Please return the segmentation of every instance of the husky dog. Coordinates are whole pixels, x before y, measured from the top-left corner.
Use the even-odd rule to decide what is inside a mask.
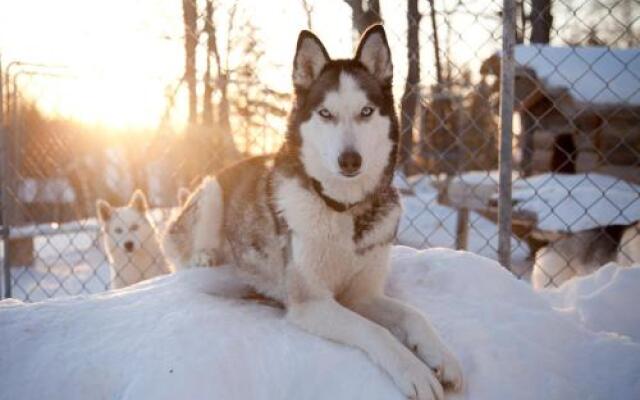
[[[398,194],[391,184],[398,148],[399,133],[392,94],[392,61],[384,29],[378,24],[364,33],[353,59],[332,60],[318,38],[307,30],[299,34],[293,66],[294,100],[284,144],[274,157],[264,156],[245,160],[205,180],[187,201],[181,214],[170,223],[164,240],[171,257],[184,262],[201,261],[210,264],[230,263],[235,265],[238,275],[261,293],[284,304],[287,310],[286,318],[293,324],[313,334],[361,349],[389,375],[406,396],[415,399],[443,399],[443,384],[458,389],[462,386],[461,367],[425,317],[413,308],[385,295],[383,290],[388,269],[390,250],[401,212]]]
[[[539,289],[551,286],[559,286],[571,278],[590,274],[609,262],[616,262],[623,266],[629,266],[634,263],[640,263],[640,221],[630,225],[614,225],[570,234],[539,249],[536,253],[531,279],[534,288]]]
[[[114,208],[105,200],[97,200],[97,213],[100,224],[103,243],[110,265],[112,288],[118,289],[171,271],[161,250],[157,232],[155,227],[146,214],[148,208],[146,198],[142,191],[136,190],[132,196],[128,205],[123,207]]]

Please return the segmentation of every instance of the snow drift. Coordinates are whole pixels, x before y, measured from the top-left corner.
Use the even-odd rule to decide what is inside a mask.
[[[289,325],[283,318],[282,309],[226,296],[241,290],[221,269],[194,269],[144,282],[118,291],[28,304],[13,300],[0,301],[0,399],[37,399],[41,398],[90,399],[402,399],[390,379],[360,351],[312,336]],[[626,336],[592,332],[593,323],[553,308],[550,300],[535,293],[526,283],[519,281],[493,261],[470,253],[439,249],[420,251],[396,246],[393,255],[393,271],[388,288],[390,294],[410,302],[426,313],[463,364],[467,386],[462,394],[449,394],[449,398],[496,399],[623,399],[640,398],[640,345]],[[638,267],[616,272],[619,279],[602,279],[615,286],[619,297],[632,304],[638,304]],[[627,272],[633,272],[635,285],[617,284]],[[592,291],[603,285],[589,280]],[[597,296],[589,308],[596,309]],[[587,280],[577,279],[576,287]],[[603,307],[616,303],[604,301]],[[558,298],[569,298],[556,292]]]
[[[609,332],[630,337],[635,343],[640,343],[640,315],[637,311],[638,304],[640,304],[640,266],[629,268],[620,267],[613,263],[609,263],[592,274],[572,279],[558,288],[542,289],[541,294],[553,307],[574,319],[592,331]]]

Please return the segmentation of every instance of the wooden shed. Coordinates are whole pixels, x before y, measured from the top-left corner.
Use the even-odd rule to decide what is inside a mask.
[[[603,47],[560,47],[540,45],[518,45],[515,50],[516,70],[516,110],[521,124],[517,139],[521,167],[527,175],[549,171],[564,172],[578,172],[597,171],[640,182],[640,49],[614,49]],[[496,54],[483,63],[481,71],[484,75],[494,74],[499,77],[500,54]]]

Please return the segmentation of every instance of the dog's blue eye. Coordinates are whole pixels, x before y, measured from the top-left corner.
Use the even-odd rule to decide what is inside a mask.
[[[319,109],[318,113],[320,116],[326,119],[330,119],[334,117],[333,116],[331,112],[328,109],[324,108],[320,110]]]
[[[368,117],[372,115],[374,110],[372,107],[366,106],[362,108],[360,115],[363,117]]]
[[[121,234],[123,232],[122,228],[118,227],[117,226],[114,230],[115,233],[117,234]]]

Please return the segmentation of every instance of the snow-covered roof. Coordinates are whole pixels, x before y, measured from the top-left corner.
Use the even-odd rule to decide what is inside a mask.
[[[613,225],[626,225],[640,220],[640,186],[613,176],[593,172],[573,174],[545,173],[525,178],[518,178],[514,176],[512,186],[512,197],[515,211],[535,217],[536,228],[543,231],[554,232],[575,232]],[[463,205],[471,209],[484,209],[498,199],[498,179],[495,172],[471,171],[459,175],[450,182],[448,188],[448,198],[457,206]]]
[[[531,68],[548,89],[566,89],[575,101],[583,103],[589,103],[602,106],[606,105],[625,104],[635,106],[640,106],[640,49],[613,49],[605,47],[562,47],[539,45],[518,45],[515,49],[515,60],[519,66]]]
[[[617,224],[625,225],[640,220],[640,186],[611,176],[595,173],[584,173],[571,175],[551,173],[546,173],[513,181],[513,191],[514,209],[531,213],[537,216],[537,228],[545,231],[574,232]]]

